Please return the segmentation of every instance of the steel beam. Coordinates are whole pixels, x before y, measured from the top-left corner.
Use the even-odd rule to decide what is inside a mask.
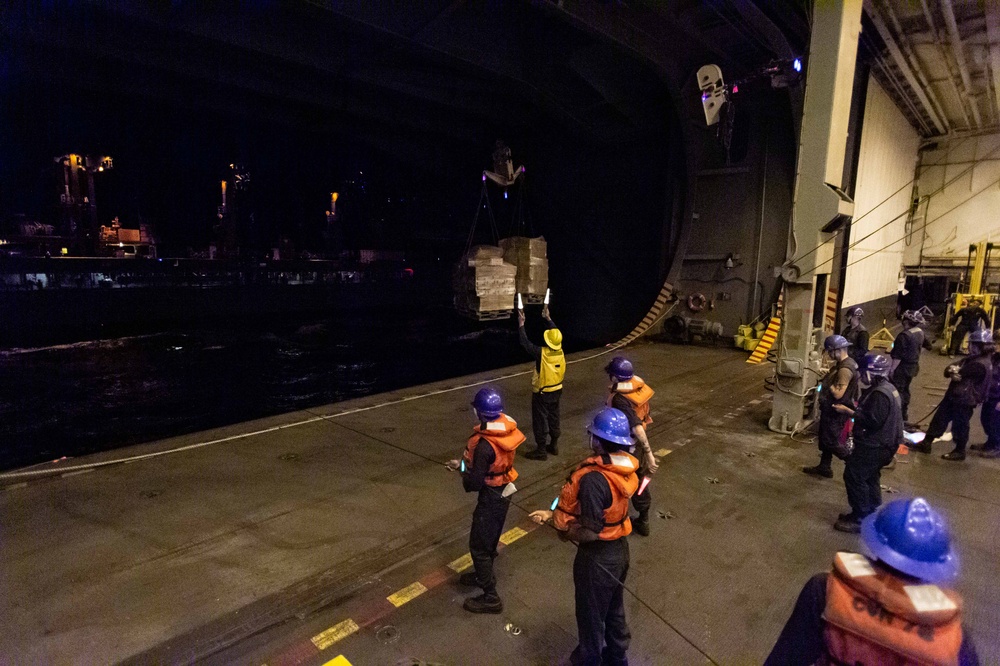
[[[993,3],[987,3],[985,7],[990,71],[992,77],[994,97],[994,109],[1000,121],[1000,5]]]
[[[825,292],[826,280],[818,278],[832,272],[833,249],[831,223],[853,214],[853,202],[839,193],[842,183],[858,43],[861,26],[862,0],[832,0],[814,5],[802,123],[788,257],[782,269],[784,281],[784,314],[779,342],[772,415],[768,426],[777,432],[791,433],[804,425],[804,400],[815,387],[819,364],[819,355],[813,323],[815,302],[826,303],[825,293],[817,299],[817,283],[821,284]]]
[[[951,43],[953,55],[958,66],[964,89],[964,98],[969,101],[977,129],[982,128],[982,121],[978,105],[973,92],[972,82],[964,52],[961,38],[958,28],[951,0],[942,0],[941,6]],[[964,100],[960,98],[960,102],[964,104]]]
[[[922,90],[924,90],[935,111],[947,126],[949,124],[945,108],[930,85],[927,77],[924,72],[920,61],[910,45],[909,40],[890,3],[885,1],[883,5],[887,15],[895,31],[900,37],[900,45],[906,57],[911,64],[913,71],[919,82]],[[933,22],[930,26],[933,32]]]
[[[865,0],[865,8],[875,27],[886,46],[894,62],[919,100],[923,108],[940,134],[948,134],[948,128],[938,115],[916,77],[892,35],[878,11],[874,6],[872,0]]]

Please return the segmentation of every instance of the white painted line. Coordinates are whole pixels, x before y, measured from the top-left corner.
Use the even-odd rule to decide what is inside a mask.
[[[207,446],[243,439],[340,417],[364,412],[466,389],[517,377],[530,375],[533,370],[528,370],[494,377],[483,380],[391,400],[368,406],[345,410],[259,430],[196,443],[162,451],[99,462],[65,467],[59,469],[29,470],[17,472],[0,473],[0,480],[38,477],[50,475],[70,476],[74,472],[139,461],[201,448]],[[567,365],[585,362],[611,353],[623,347],[633,340],[634,336],[630,336],[592,355],[567,361]],[[672,311],[676,303],[667,311]]]
[[[60,475],[63,478],[65,478],[84,474],[94,472],[93,468],[85,468],[87,469],[82,469],[75,471],[64,473]]]

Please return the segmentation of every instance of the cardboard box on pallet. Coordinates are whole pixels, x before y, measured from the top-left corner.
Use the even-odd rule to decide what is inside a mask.
[[[516,281],[517,269],[514,265],[504,262],[502,258],[503,251],[497,246],[475,246],[459,262],[454,278],[455,294],[454,303],[459,310],[474,313],[482,313],[507,310],[512,310],[516,289]]]
[[[516,291],[528,295],[544,295],[548,285],[547,244],[543,237],[536,238],[518,237],[503,238],[500,242],[500,246],[503,250],[503,260],[517,267],[516,286]]]

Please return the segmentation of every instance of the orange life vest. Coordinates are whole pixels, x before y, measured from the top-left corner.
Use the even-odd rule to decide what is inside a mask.
[[[649,400],[654,396],[654,390],[649,386],[638,376],[634,376],[629,380],[616,382],[613,386],[607,401],[607,406],[611,406],[615,393],[621,394],[632,403],[636,416],[641,420],[644,428],[654,422],[650,416]]]
[[[601,473],[607,480],[612,492],[612,505],[605,510],[603,518],[604,524],[598,539],[610,541],[626,536],[631,533],[631,523],[628,516],[629,498],[637,491],[639,481],[636,472],[639,463],[632,455],[622,452],[601,456],[595,455],[586,459],[573,471],[561,490],[557,505],[553,513],[555,526],[561,530],[567,530],[572,524],[577,522],[580,513],[578,496],[580,480],[586,474],[595,471]]]
[[[525,441],[525,437],[517,427],[516,421],[505,414],[501,413],[497,419],[475,426],[473,433],[467,443],[463,456],[467,470],[472,468],[475,449],[480,440],[485,440],[490,444],[495,454],[495,460],[486,474],[485,484],[494,487],[502,486],[513,481],[519,477],[513,466],[516,448]]]
[[[825,621],[824,636],[827,651],[825,664],[877,664],[881,666],[956,666],[962,641],[960,596],[953,591],[901,578],[879,563],[854,553],[837,553],[827,584],[827,599],[823,617]]]

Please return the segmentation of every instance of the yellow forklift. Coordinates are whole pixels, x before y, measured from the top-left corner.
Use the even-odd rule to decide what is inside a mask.
[[[943,332],[945,343],[941,350],[941,354],[947,354],[952,342],[953,324],[957,312],[974,300],[979,300],[990,319],[990,329],[994,330],[996,323],[996,311],[1000,301],[1000,294],[986,292],[990,254],[992,250],[1000,248],[1000,244],[981,242],[969,246],[969,253],[966,270],[964,276],[968,278],[968,282],[960,282],[958,291],[950,297],[946,311]],[[962,341],[961,351],[966,352],[967,342]]]

